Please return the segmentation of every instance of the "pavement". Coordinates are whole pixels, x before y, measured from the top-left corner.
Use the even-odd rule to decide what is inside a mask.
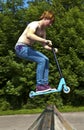
[[[28,115],[24,114],[26,115],[14,115],[4,116],[0,116],[0,130],[28,130],[28,129],[32,124],[39,116],[41,114],[26,114]],[[71,126],[73,126],[74,129],[75,127],[75,130],[84,130],[84,112],[72,112],[70,113],[61,113],[65,120],[67,120]]]
[[[67,120],[69,124],[71,124],[72,127],[76,129],[74,130],[84,130],[84,112],[72,112],[70,113],[64,113],[62,114],[65,120],[66,119]]]

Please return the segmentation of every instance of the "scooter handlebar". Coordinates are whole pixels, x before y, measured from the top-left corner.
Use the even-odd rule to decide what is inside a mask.
[[[56,48],[54,48],[55,53],[58,53],[58,49]]]

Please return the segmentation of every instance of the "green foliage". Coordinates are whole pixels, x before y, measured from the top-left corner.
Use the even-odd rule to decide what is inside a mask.
[[[10,103],[5,100],[1,98],[0,101],[0,110],[5,111],[10,109]]]
[[[32,4],[30,1],[28,8],[23,8],[23,5],[22,7],[24,1],[19,1],[17,2],[17,0],[13,3],[12,2],[6,3],[2,3],[3,7],[3,11],[0,15],[0,108],[3,110],[21,108],[21,107],[26,108],[31,108],[42,107],[42,108],[48,104],[55,104],[58,108],[63,107],[63,105],[75,105],[77,106],[84,105],[84,102],[81,101],[84,100],[84,91],[83,87],[84,83],[84,4],[82,4],[82,0],[73,1],[69,0],[57,1],[58,0],[46,1],[34,1]],[[53,43],[53,45],[59,49],[59,53],[57,55],[63,74],[66,80],[67,85],[71,88],[71,92],[67,95],[63,93],[59,94],[57,94],[59,93],[42,96],[35,97],[34,99],[30,99],[28,95],[29,95],[30,90],[35,90],[36,78],[36,74],[35,70],[36,68],[36,64],[29,61],[26,61],[17,57],[14,50],[15,43],[16,43],[18,38],[21,34],[28,23],[34,20],[39,20],[39,18],[41,14],[44,10],[53,10],[56,17],[55,19],[56,19],[55,23],[51,27],[47,29],[47,38],[51,39]],[[55,64],[54,59],[52,52],[43,49],[37,44],[35,45],[36,49],[37,49],[41,51],[45,54],[50,58],[50,71],[49,80],[52,87],[57,87],[59,82],[59,73]]]
[[[58,93],[54,94],[51,94],[48,98],[47,102],[46,102],[49,106],[49,104],[56,105],[56,107],[61,108],[63,107],[63,102],[61,97],[60,94],[56,94]]]

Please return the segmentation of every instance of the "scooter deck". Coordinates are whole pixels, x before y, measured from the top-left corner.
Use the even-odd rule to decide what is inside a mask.
[[[70,92],[70,88],[67,86],[66,85],[64,78],[61,78],[58,86],[57,89],[53,88],[55,89],[52,88],[51,90],[38,92],[32,91],[30,91],[29,96],[31,98],[35,96],[48,94],[57,92],[61,92],[63,89],[64,93],[69,93]]]
[[[51,90],[40,92],[31,91],[29,94],[30,99],[31,98],[35,96],[48,94],[58,92],[60,92],[56,89],[51,89]]]

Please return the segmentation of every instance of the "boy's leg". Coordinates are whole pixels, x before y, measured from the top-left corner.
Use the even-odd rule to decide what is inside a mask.
[[[40,56],[44,58],[45,60],[45,66],[44,70],[43,79],[44,84],[48,84],[49,83],[48,79],[49,73],[49,61],[48,57],[47,57],[43,54],[39,52]]]
[[[32,50],[30,53],[29,59],[36,62],[37,63],[37,67],[36,74],[37,85],[39,85],[42,84],[40,85],[48,84],[48,80],[49,66],[49,59],[44,55],[38,51]]]
[[[31,47],[25,46],[18,46],[16,49],[16,51],[17,55],[21,58],[30,60],[35,62],[38,63],[37,68],[37,77],[36,75],[37,79],[37,85],[41,85],[40,84],[44,85],[46,83],[47,85],[48,81],[48,62],[49,62],[47,57],[41,53],[32,49]]]

